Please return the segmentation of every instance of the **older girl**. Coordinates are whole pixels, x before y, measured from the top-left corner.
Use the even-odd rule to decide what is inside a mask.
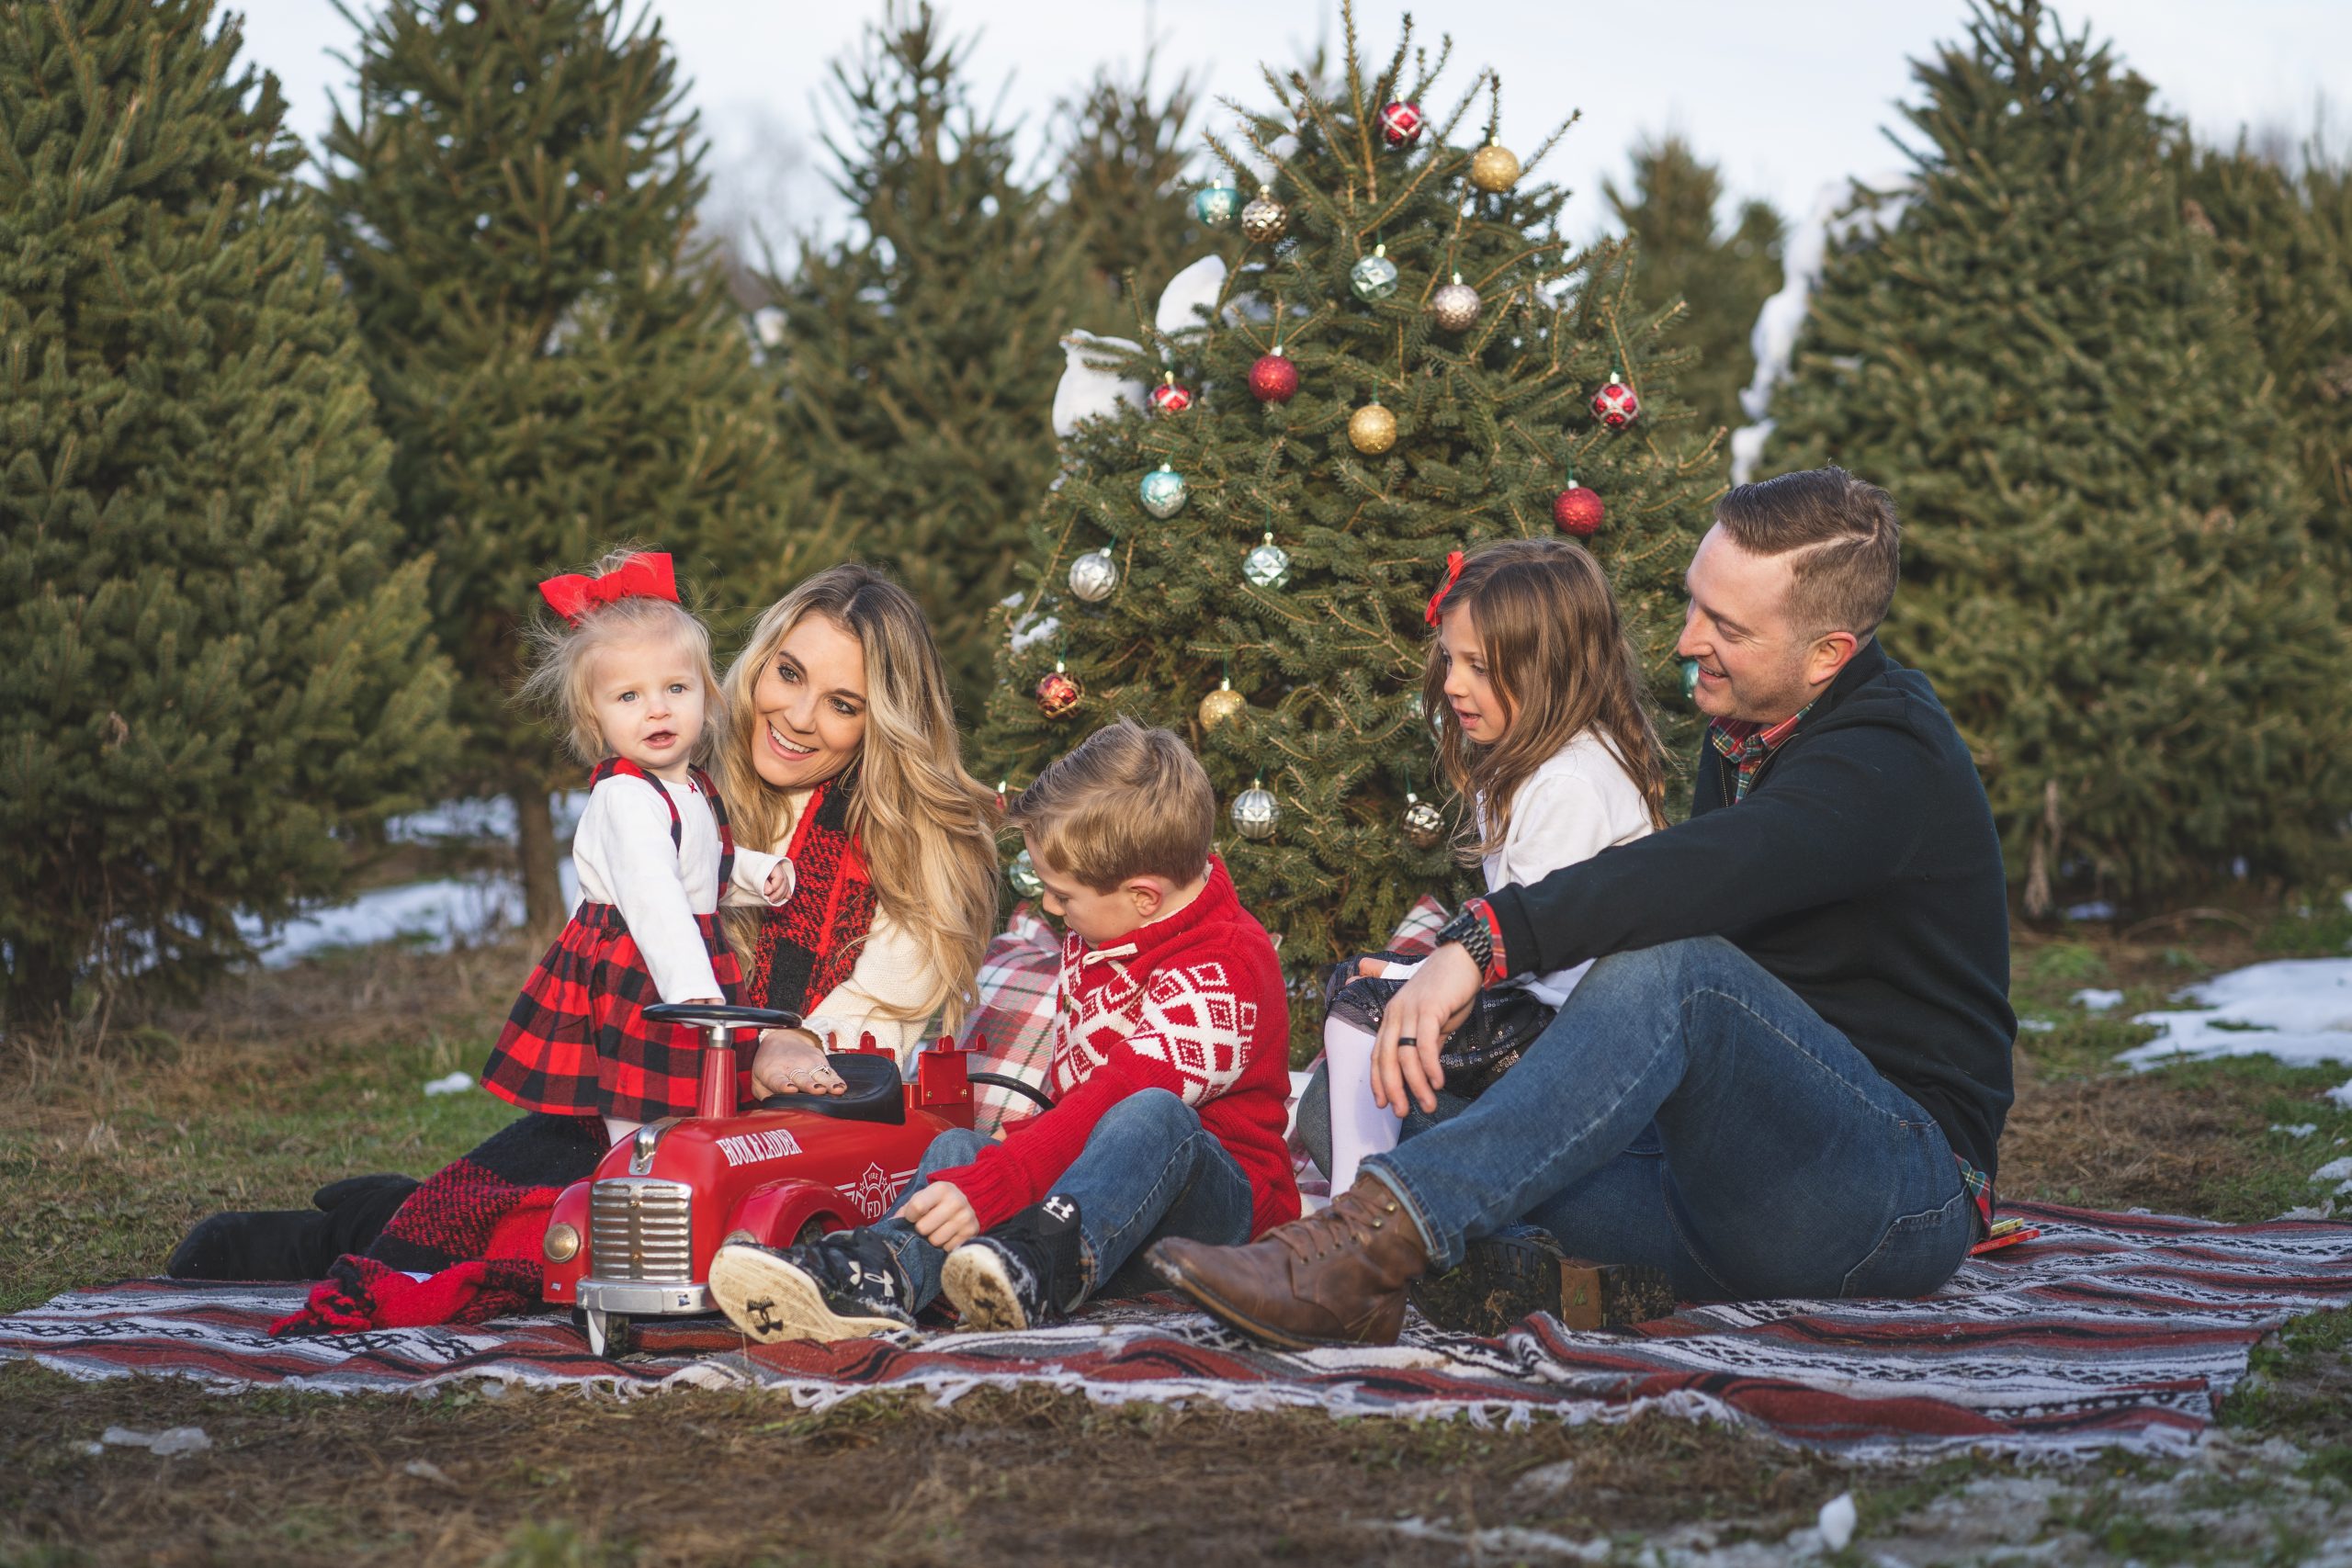
[[[1589,552],[1566,539],[1504,540],[1453,556],[1427,615],[1434,631],[1423,678],[1423,701],[1434,722],[1440,774],[1472,807],[1459,852],[1464,864],[1478,866],[1487,889],[1529,883],[1663,826],[1664,756],[1642,698],[1638,668],[1603,572]],[[1325,1026],[1331,1141],[1327,1166],[1335,1193],[1352,1185],[1360,1159],[1395,1145],[1406,1107],[1383,1104],[1371,1079],[1371,1048],[1383,1006],[1415,965],[1375,956],[1358,962],[1355,979],[1335,991]],[[1465,1056],[1447,1081],[1457,1093],[1472,1093],[1516,1060],[1590,965],[1586,964],[1490,990],[1452,1047]]]

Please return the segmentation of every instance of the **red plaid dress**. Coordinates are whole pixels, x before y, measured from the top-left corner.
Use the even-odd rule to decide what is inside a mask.
[[[695,1111],[702,1046],[698,1031],[650,1024],[641,1016],[644,1006],[662,1000],[618,907],[584,900],[526,982],[481,1077],[485,1089],[526,1110],[644,1122]],[[694,916],[726,999],[740,999],[741,966],[719,930],[717,913]],[[652,784],[669,807],[673,845],[682,844],[682,825],[675,802],[661,781],[623,759],[608,759],[596,769],[591,788],[617,774]],[[722,802],[707,776],[697,768],[691,774],[713,810],[722,854],[717,881],[723,892],[732,873],[734,849]],[[739,1071],[747,1077],[751,1036],[739,1049]]]

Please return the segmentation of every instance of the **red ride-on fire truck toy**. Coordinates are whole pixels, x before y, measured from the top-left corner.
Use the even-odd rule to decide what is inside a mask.
[[[544,1237],[545,1301],[573,1308],[594,1354],[620,1356],[632,1349],[637,1319],[709,1314],[708,1267],[719,1246],[733,1239],[780,1247],[880,1218],[915,1171],[929,1144],[940,1132],[973,1126],[972,1082],[996,1084],[1046,1104],[1044,1095],[1021,1080],[967,1070],[967,1051],[944,1039],[921,1053],[913,1080],[902,1083],[895,1055],[876,1049],[828,1055],[849,1088],[842,1096],[781,1095],[739,1111],[732,1031],[799,1026],[792,1012],[738,1006],[683,1003],[648,1006],[646,1019],[705,1030],[696,1114],[651,1122],[608,1150],[594,1176],[560,1194]]]

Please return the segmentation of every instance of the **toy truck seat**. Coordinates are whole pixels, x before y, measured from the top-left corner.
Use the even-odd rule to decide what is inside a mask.
[[[896,1058],[887,1054],[861,1053],[829,1053],[827,1060],[847,1085],[844,1094],[798,1093],[771,1095],[756,1102],[756,1108],[764,1111],[798,1110],[845,1120],[903,1125],[906,1119],[906,1100]]]

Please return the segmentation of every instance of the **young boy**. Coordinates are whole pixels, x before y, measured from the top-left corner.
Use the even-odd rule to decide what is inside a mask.
[[[711,1268],[711,1293],[738,1328],[757,1340],[845,1338],[910,1326],[914,1314],[944,1292],[968,1329],[1018,1330],[1073,1311],[1154,1239],[1171,1236],[1234,1246],[1298,1215],[1300,1204],[1284,1144],[1288,1026],[1286,996],[1272,940],[1238,902],[1224,864],[1211,853],[1216,806],[1207,775],[1176,735],[1119,720],[1049,766],[1009,811],[1045,886],[1045,908],[1065,923],[1049,1085],[1056,1105],[1012,1125],[1000,1143],[957,1129],[936,1137],[896,1206],[879,1223],[779,1250],[740,1242],[721,1248]]]

